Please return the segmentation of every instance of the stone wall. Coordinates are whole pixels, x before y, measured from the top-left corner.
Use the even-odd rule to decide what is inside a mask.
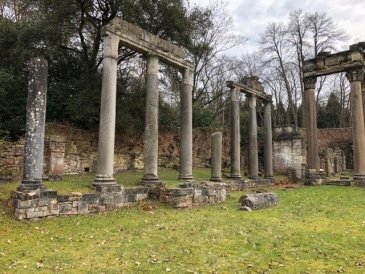
[[[47,124],[46,129],[44,164],[44,176],[55,177],[65,174],[76,174],[92,172],[96,172],[97,152],[97,145],[98,133],[73,128],[65,125],[53,124]],[[143,135],[116,135],[115,154],[114,168],[115,172],[130,169],[143,169]],[[22,176],[23,154],[24,140],[17,142],[12,142],[0,141],[0,181],[9,180],[20,180]],[[171,131],[169,132],[160,132],[159,137],[159,166],[173,168],[179,168],[179,162],[180,144],[178,131]],[[213,131],[208,128],[199,128],[193,130],[193,163],[194,167],[204,167],[209,166],[210,158],[210,135]],[[223,136],[223,162],[226,163],[230,160],[229,152],[230,146],[229,136]]]
[[[177,188],[170,189],[165,186],[161,186],[154,188],[141,187],[137,188],[124,188],[120,185],[106,186],[97,186],[95,193],[72,193],[68,195],[58,195],[56,191],[50,190],[37,190],[26,193],[17,191],[11,193],[10,205],[13,206],[15,218],[19,220],[61,216],[66,215],[82,215],[125,207],[134,205],[139,201],[147,199],[149,197],[169,204],[175,208],[190,208],[207,204],[211,204],[225,201],[226,197],[226,186],[222,183],[205,182],[204,183],[184,185]]]
[[[290,127],[283,128],[274,128],[273,153],[273,166],[274,170],[285,173],[293,177],[293,179],[299,179],[303,178],[304,173],[304,169],[306,162],[306,153],[304,147],[304,139],[301,134]]]

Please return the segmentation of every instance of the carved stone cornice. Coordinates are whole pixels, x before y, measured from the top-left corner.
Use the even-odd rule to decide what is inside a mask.
[[[305,90],[310,89],[315,89],[316,81],[317,81],[317,77],[313,76],[309,77],[305,77],[303,80],[304,84],[304,88]]]
[[[351,82],[356,81],[363,81],[364,79],[364,68],[355,68],[357,69],[352,69],[347,71],[346,74],[347,79]]]

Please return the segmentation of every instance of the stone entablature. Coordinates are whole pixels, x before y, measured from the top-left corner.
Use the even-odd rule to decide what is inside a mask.
[[[185,59],[186,55],[183,49],[174,44],[169,41],[162,39],[157,36],[152,34],[145,30],[120,18],[114,18],[108,25],[104,27],[103,31],[103,35],[107,35],[110,33],[117,35],[119,38],[121,45],[125,46],[142,54],[146,54],[159,56],[160,60],[168,64],[181,69],[192,68],[192,64]]]

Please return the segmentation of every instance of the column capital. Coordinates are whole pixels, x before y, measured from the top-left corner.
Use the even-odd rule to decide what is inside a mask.
[[[252,108],[256,108],[256,95],[252,94],[248,94],[247,96],[249,104],[249,107]]]
[[[271,112],[271,102],[269,101],[263,101],[264,107],[264,112]]]
[[[313,76],[309,77],[306,77],[303,79],[304,85],[305,90],[310,89],[315,89],[316,81],[317,81],[317,77]]]
[[[240,92],[238,88],[236,87],[232,87],[231,90],[231,101],[239,101],[240,99]]]
[[[104,36],[103,37],[103,56],[104,58],[108,57],[110,58],[117,59],[119,55],[118,49],[119,45],[119,37],[116,35],[112,34],[108,34]]]
[[[356,81],[363,81],[364,79],[364,68],[357,68],[346,71],[346,75],[347,79],[351,82]]]

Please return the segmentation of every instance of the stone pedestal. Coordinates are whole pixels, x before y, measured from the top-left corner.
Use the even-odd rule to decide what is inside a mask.
[[[257,126],[256,105],[256,96],[254,95],[248,95],[249,109],[249,178],[254,179],[258,178],[258,155],[257,134]]]
[[[39,58],[30,59],[29,68],[29,80],[27,104],[26,115],[26,131],[25,138],[24,155],[23,178],[21,184],[18,188],[19,191],[25,192],[33,190],[45,188],[42,182],[43,170],[44,145],[45,129],[46,102],[47,90],[48,64],[46,60]]]
[[[351,90],[350,94],[351,98],[352,122],[353,144],[354,150],[354,180],[360,181],[357,179],[365,177],[365,134],[364,123],[363,106],[361,90],[361,82],[363,79],[363,75],[364,73],[362,69],[356,69],[349,71],[346,75],[349,80],[351,84]]]
[[[306,112],[305,110],[307,121],[306,120],[307,130],[307,160],[308,168],[312,170],[316,170],[319,175],[319,170],[320,166],[318,153],[317,122],[317,113],[315,101],[315,91],[316,77],[308,77],[304,79],[304,85],[305,89],[304,93],[305,97],[305,103]]]
[[[113,35],[114,36],[104,36],[103,70],[100,117],[97,166],[97,174],[93,184],[95,186],[102,184],[116,184],[114,177],[114,156],[115,134],[116,104],[117,69],[118,52],[119,38]]]
[[[264,176],[269,179],[273,178],[273,150],[272,133],[272,129],[271,108],[271,102],[264,102],[264,167],[265,171]]]
[[[193,81],[193,73],[190,69],[185,69],[183,77],[183,88],[180,94],[181,111],[180,134],[180,168],[179,179],[186,180],[193,180],[192,171],[192,149],[193,151],[192,142],[192,103]]]
[[[231,167],[230,178],[237,179],[241,179],[240,166],[240,156],[241,152],[240,147],[240,104],[239,106],[240,100],[240,93],[239,89],[235,87],[236,88],[231,88],[231,152],[230,150],[231,158]]]
[[[222,148],[222,133],[220,132],[216,132],[211,135],[211,177],[210,181],[219,182],[223,181],[222,180],[221,171]]]
[[[158,121],[159,99],[159,92],[158,87],[159,81],[158,77],[159,57],[150,55],[147,56],[146,87],[146,106],[144,148],[144,175],[142,179],[142,184],[154,184],[159,183],[158,172]]]

